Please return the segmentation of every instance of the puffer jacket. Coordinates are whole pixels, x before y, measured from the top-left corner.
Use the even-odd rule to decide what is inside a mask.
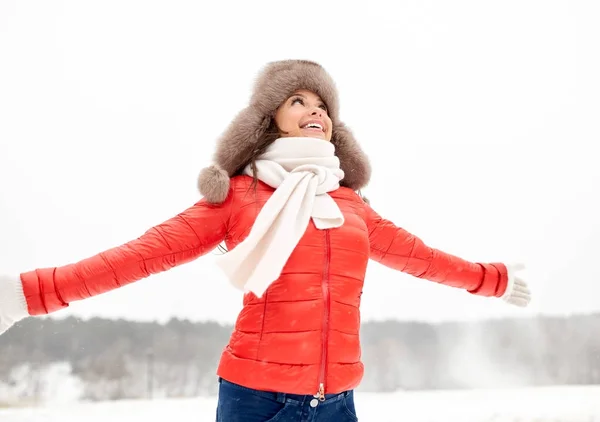
[[[227,380],[255,389],[301,394],[335,393],[357,387],[363,375],[359,337],[361,292],[369,258],[391,268],[425,279],[462,289],[473,294],[499,297],[504,293],[507,283],[507,270],[503,264],[472,263],[427,246],[417,237],[380,216],[351,189],[342,187],[330,193],[345,217],[345,224],[339,228],[318,231],[311,221],[305,233],[279,276],[260,299],[250,292],[244,295],[243,306],[230,339],[223,351],[217,373]],[[247,236],[259,212],[272,193],[272,188],[260,182],[253,188],[249,176],[232,177],[227,200],[219,205],[210,204],[203,199],[176,216],[152,228],[135,240],[66,266],[40,269],[20,274],[30,315],[47,314],[66,307],[69,303],[103,293],[195,259],[213,250],[222,242],[231,250]]]

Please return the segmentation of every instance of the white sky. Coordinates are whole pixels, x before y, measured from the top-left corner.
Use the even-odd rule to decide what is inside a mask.
[[[424,239],[430,245],[471,260],[524,262],[535,299],[525,312],[495,300],[478,298],[372,264],[368,271],[362,309],[364,321],[386,318],[436,320],[600,311],[599,219],[600,65],[600,5],[594,1],[474,1],[335,2],[221,1],[216,2],[127,0],[95,2],[3,0],[0,7],[0,271],[12,274],[36,268],[68,264],[137,237],[150,227],[174,215],[197,200],[196,179],[199,170],[209,163],[216,139],[247,101],[255,74],[267,61],[290,58],[318,60],[333,76],[340,90],[342,118],[353,130],[375,166],[372,182],[365,192],[378,212]],[[163,320],[172,316],[233,322],[241,305],[241,293],[231,287],[213,263],[214,253],[193,262],[113,292],[73,304],[70,309],[53,314]]]

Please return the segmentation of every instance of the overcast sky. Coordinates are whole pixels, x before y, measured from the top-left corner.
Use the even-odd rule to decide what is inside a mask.
[[[247,101],[255,75],[267,61],[292,58],[316,59],[332,74],[340,90],[342,120],[352,128],[374,165],[373,179],[365,192],[378,212],[422,238],[427,244],[474,261],[524,262],[528,267],[524,274],[535,295],[527,311],[408,276],[372,263],[368,270],[362,308],[364,321],[386,318],[436,320],[600,311],[600,218],[600,124],[600,7],[597,1],[466,1],[338,2],[220,1],[216,2],[127,0],[94,2],[2,0],[0,8],[0,272],[8,274],[74,262],[134,238],[197,201],[196,176],[209,163],[216,139]],[[201,320],[235,321],[242,297],[216,268],[213,252],[196,261],[101,296],[72,304],[70,309],[54,314],[164,320],[173,316]]]

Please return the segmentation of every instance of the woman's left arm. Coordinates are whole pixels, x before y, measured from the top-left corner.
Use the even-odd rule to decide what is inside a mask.
[[[431,247],[427,245],[419,238],[388,220],[383,218],[371,208],[369,204],[365,204],[366,214],[370,245],[370,258],[386,266],[412,275],[416,277],[428,280],[449,286],[463,289],[473,294],[491,297],[502,297],[506,291],[509,283],[508,269],[503,263],[474,263]]]

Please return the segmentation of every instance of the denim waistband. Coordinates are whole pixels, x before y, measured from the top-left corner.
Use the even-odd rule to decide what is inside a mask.
[[[219,377],[219,383],[225,384],[234,388],[241,389],[250,392],[259,396],[271,399],[283,403],[291,401],[300,403],[304,403],[307,399],[311,400],[316,397],[313,395],[306,395],[267,391],[254,389],[231,382]],[[351,389],[340,393],[325,394],[325,399],[323,403],[334,402],[347,396],[353,393]]]

